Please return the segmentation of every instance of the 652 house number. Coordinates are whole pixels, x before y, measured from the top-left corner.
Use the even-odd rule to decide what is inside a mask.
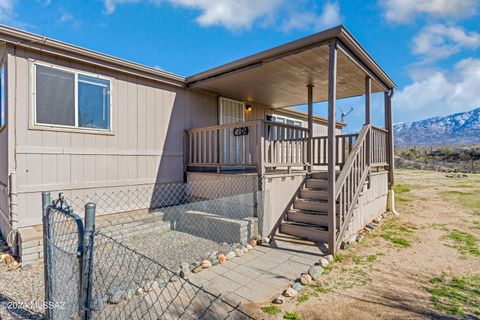
[[[234,128],[233,132],[234,136],[239,136],[248,135],[249,129],[248,127],[241,127],[237,128]]]

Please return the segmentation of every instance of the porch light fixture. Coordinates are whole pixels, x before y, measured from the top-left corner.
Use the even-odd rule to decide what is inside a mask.
[[[245,110],[247,111],[251,111],[252,110],[252,106],[249,104],[245,104]]]

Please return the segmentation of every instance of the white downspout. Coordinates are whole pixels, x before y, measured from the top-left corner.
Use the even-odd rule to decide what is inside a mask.
[[[390,89],[388,93],[388,101],[389,107],[388,105],[389,119],[389,133],[391,136],[390,140],[391,146],[391,150],[389,150],[391,159],[391,166],[390,170],[392,170],[394,175],[394,148],[393,125],[393,114],[391,101],[395,93],[394,89]],[[394,181],[389,182],[388,194],[387,199],[387,210],[391,212],[398,217],[399,214],[395,208],[395,195],[393,185],[394,187]]]

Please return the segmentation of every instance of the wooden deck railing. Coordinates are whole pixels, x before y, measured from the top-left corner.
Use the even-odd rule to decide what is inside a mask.
[[[298,168],[310,165],[307,157],[308,135],[308,129],[302,127],[263,120],[256,120],[247,122],[213,126],[186,130],[186,167],[215,167],[219,170],[223,167],[255,167],[259,173],[263,173],[268,168]],[[371,147],[370,163],[374,166],[386,165],[386,146],[387,132],[382,128],[371,127]],[[360,133],[336,135],[336,164],[343,168],[357,141]],[[312,137],[312,150],[313,166],[326,166],[328,162],[328,149],[327,136]]]
[[[244,167],[253,166],[257,166],[261,157],[261,153],[258,146],[262,128],[258,120],[249,122],[221,125],[193,129],[186,131],[186,136],[187,166],[207,167],[211,166],[219,168],[222,167],[240,166]]]
[[[285,167],[289,168],[305,166],[308,164],[307,153],[308,129],[302,127],[267,121],[263,121],[264,125],[264,149],[263,166],[268,168]]]
[[[329,232],[334,232],[336,247],[340,245],[351,218],[361,192],[364,187],[365,182],[370,172],[370,166],[367,155],[368,151],[367,137],[371,134],[371,125],[364,125],[358,137],[355,145],[348,157],[342,169],[338,178],[335,183],[335,198],[338,204],[336,214],[338,226],[333,227],[329,225]]]
[[[346,134],[336,135],[336,164],[342,166],[345,162],[353,147],[358,137],[358,133],[353,133],[351,134]],[[313,165],[318,166],[328,165],[328,143],[327,145],[328,137],[326,136],[312,137]]]
[[[384,129],[372,126],[371,129],[371,162],[372,166],[387,166],[387,154],[386,150],[387,146],[387,135],[388,131]]]

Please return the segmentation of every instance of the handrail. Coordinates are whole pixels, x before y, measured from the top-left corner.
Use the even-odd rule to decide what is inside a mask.
[[[363,143],[366,138],[367,134],[371,127],[371,125],[364,125],[360,132],[355,145],[347,159],[341,172],[337,179],[336,184],[335,197],[339,197],[338,196],[341,190],[341,186],[344,184],[348,173],[351,169],[353,163]]]
[[[261,120],[253,120],[251,121],[241,122],[235,123],[231,123],[227,124],[210,126],[206,127],[194,128],[185,130],[185,132],[189,133],[190,132],[204,131],[220,129],[236,127],[244,126],[248,126],[263,121]]]
[[[338,211],[335,218],[339,223],[338,228],[330,229],[329,232],[334,232],[337,247],[340,245],[344,234],[350,222],[353,212],[370,171],[371,166],[368,160],[367,154],[371,151],[368,145],[368,138],[371,132],[371,124],[366,124],[361,130],[354,147],[348,157],[336,182],[335,189],[335,198],[338,203]]]
[[[384,128],[382,128],[375,126],[372,125],[372,129],[375,130],[381,131],[387,133],[389,133],[387,132],[389,131]]]

